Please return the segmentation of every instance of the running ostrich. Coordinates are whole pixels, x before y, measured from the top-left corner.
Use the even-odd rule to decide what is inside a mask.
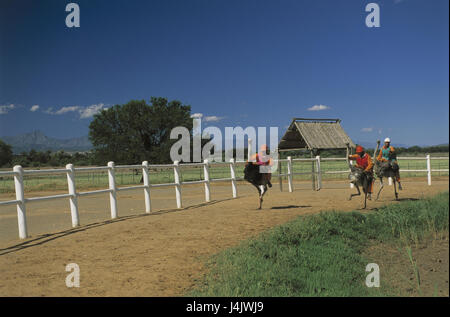
[[[262,208],[263,197],[264,195],[267,191],[270,183],[263,173],[260,172],[260,165],[254,164],[253,165],[250,161],[246,166],[244,170],[244,179],[246,180],[256,187],[258,191],[259,195],[259,206],[258,210]]]
[[[361,186],[363,190],[364,194],[364,205],[363,209],[366,209],[367,196],[368,194],[369,187],[371,180],[370,181],[368,174],[363,172],[365,171],[361,168],[359,168],[350,164],[349,165],[351,171],[349,175],[349,177],[350,183],[354,184],[358,192],[357,194],[351,194],[347,200],[351,200],[353,196],[357,196],[361,195],[361,190],[360,192],[359,186]]]
[[[382,162],[375,159],[374,170],[376,175],[380,180],[380,184],[381,186],[377,194],[376,200],[378,200],[380,194],[384,186],[383,179],[383,178],[387,178],[391,177],[393,181],[395,197],[396,200],[398,200],[398,195],[396,187],[397,180],[396,178],[398,170],[394,169],[390,162]],[[376,149],[374,155],[375,157],[380,145],[380,140],[377,140],[377,144]],[[399,185],[399,189],[401,189],[400,184]],[[396,165],[397,167],[398,169],[398,165]]]
[[[258,210],[262,208],[263,196],[268,191],[268,187],[272,187],[270,180],[271,173],[270,172],[270,166],[272,163],[270,156],[267,155],[268,148],[267,145],[262,145],[259,153],[257,153],[251,157],[245,167],[244,172],[244,179],[246,180],[257,188],[259,195],[259,206]]]
[[[366,209],[367,203],[367,199],[371,200],[372,183],[373,183],[372,167],[373,165],[370,155],[367,154],[362,146],[356,146],[356,155],[347,156],[348,166],[349,164],[350,172],[349,177],[350,183],[354,184],[358,192],[357,194],[351,194],[348,200],[351,200],[353,196],[358,196],[362,194],[358,186],[362,187],[364,194],[364,205],[363,209]],[[357,167],[350,164],[349,160],[357,160]]]

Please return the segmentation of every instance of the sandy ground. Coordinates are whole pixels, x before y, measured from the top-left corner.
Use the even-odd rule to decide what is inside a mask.
[[[206,273],[205,263],[210,256],[226,248],[239,244],[242,240],[252,237],[269,228],[288,221],[298,216],[328,210],[350,211],[362,207],[362,200],[357,196],[351,201],[346,200],[352,191],[346,181],[324,182],[322,191],[312,191],[310,182],[296,183],[294,193],[281,192],[276,183],[266,196],[262,210],[257,210],[256,188],[244,183],[238,183],[239,198],[231,200],[231,185],[227,183],[212,185],[212,202],[204,204],[204,193],[202,185],[183,186],[183,209],[176,209],[174,188],[154,189],[151,194],[153,210],[152,214],[145,214],[142,189],[119,193],[119,219],[109,220],[109,198],[107,194],[79,198],[81,227],[72,229],[68,199],[31,203],[27,205],[27,218],[30,237],[24,240],[18,240],[16,210],[14,206],[0,207],[0,296],[181,296]],[[403,179],[404,190],[400,192],[400,200],[423,198],[448,189],[448,178],[433,179],[433,186],[427,186],[425,179]],[[68,263],[77,263],[80,269],[80,288],[68,288],[65,283],[68,273],[65,269]],[[393,187],[386,187],[378,202],[368,201],[368,209],[372,210],[394,201]],[[13,195],[2,194],[0,200],[13,199]],[[50,193],[32,193],[32,197],[49,195]]]
[[[411,249],[412,258],[416,265],[416,269],[412,264],[405,246],[392,245],[381,243],[374,246],[368,249],[366,256],[379,265],[380,273],[380,287],[389,286],[394,290],[393,292],[396,296],[409,297],[415,296],[424,297],[449,297],[449,238],[446,232],[423,242],[418,245],[413,244],[409,246]]]

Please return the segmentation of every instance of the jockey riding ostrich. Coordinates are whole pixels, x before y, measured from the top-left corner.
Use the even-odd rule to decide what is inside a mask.
[[[267,145],[262,145],[260,148],[260,152],[253,155],[248,161],[245,167],[244,172],[244,179],[249,182],[257,188],[259,195],[259,206],[258,210],[262,208],[263,196],[267,192],[268,188],[266,187],[272,187],[271,181],[271,165],[273,165],[272,159],[267,154]]]
[[[380,194],[384,186],[383,178],[389,178],[389,177],[393,180],[395,199],[398,200],[398,195],[396,187],[397,182],[400,190],[402,190],[399,173],[399,167],[397,163],[395,158],[394,149],[390,145],[390,139],[386,137],[385,142],[385,146],[381,149],[379,154],[375,162],[375,174],[380,180],[381,187],[380,188],[377,195],[376,200],[378,200]],[[377,140],[377,146],[375,152],[377,154],[381,140]],[[383,149],[387,153],[383,156]],[[388,158],[384,158],[385,155]]]
[[[362,187],[364,194],[364,205],[363,209],[367,208],[366,207],[366,203],[367,199],[371,200],[371,196],[373,184],[373,165],[372,160],[369,154],[365,152],[362,146],[357,146],[355,155],[348,156],[348,160],[356,160],[357,162],[356,166],[354,166],[349,163],[349,166],[351,171],[349,175],[350,183],[354,184],[358,192],[357,194],[351,194],[348,200],[351,200],[353,196],[358,196],[362,194],[358,186]]]

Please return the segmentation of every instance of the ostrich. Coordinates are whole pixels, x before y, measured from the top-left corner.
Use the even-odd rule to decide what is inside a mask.
[[[260,173],[260,165],[254,164],[253,165],[250,161],[245,167],[244,172],[244,179],[246,180],[257,188],[259,195],[259,206],[258,210],[262,208],[263,197],[266,192],[271,185],[269,181],[265,176],[264,178],[264,173]]]
[[[353,196],[357,196],[361,195],[361,190],[360,192],[359,186],[361,186],[363,190],[364,194],[364,205],[363,209],[366,209],[366,206],[367,196],[371,180],[369,175],[365,173],[363,169],[361,168],[356,167],[350,164],[349,163],[350,171],[351,169],[349,176],[350,183],[354,184],[358,192],[357,194],[351,194],[348,200],[351,200]]]
[[[395,197],[396,200],[398,200],[398,195],[396,187],[397,180],[396,176],[398,171],[392,167],[392,165],[388,162],[381,162],[379,161],[375,158],[374,170],[376,175],[380,180],[380,184],[381,186],[379,190],[376,199],[377,201],[384,186],[383,179],[383,178],[387,178],[391,177],[393,181]],[[375,156],[378,151],[380,143],[380,140],[377,140],[377,144],[376,149],[374,155]],[[399,189],[402,189],[401,188],[399,184]],[[398,169],[398,164],[397,167]]]

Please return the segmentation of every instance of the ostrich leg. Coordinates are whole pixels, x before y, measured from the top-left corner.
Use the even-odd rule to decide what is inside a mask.
[[[379,198],[379,196],[384,186],[383,181],[381,176],[380,178],[380,188],[377,195],[376,200],[380,199]]]
[[[357,194],[351,194],[349,198],[347,199],[350,200],[351,200],[353,196],[357,196],[361,195],[361,193],[358,185],[356,184],[354,184],[358,192]]]
[[[367,205],[367,199],[369,194],[369,190],[371,185],[371,179],[368,177],[367,176],[363,184],[364,198],[364,208],[362,209],[366,209]]]
[[[395,199],[398,200],[398,194],[396,188],[396,183],[397,183],[395,179],[395,177],[393,183],[394,187]]]
[[[263,197],[266,191],[266,189],[265,185],[260,185],[259,187],[260,191],[259,206],[258,210],[259,209],[263,208],[262,207]]]
[[[364,205],[363,209],[366,209],[367,193],[367,192],[366,190],[364,197]]]

